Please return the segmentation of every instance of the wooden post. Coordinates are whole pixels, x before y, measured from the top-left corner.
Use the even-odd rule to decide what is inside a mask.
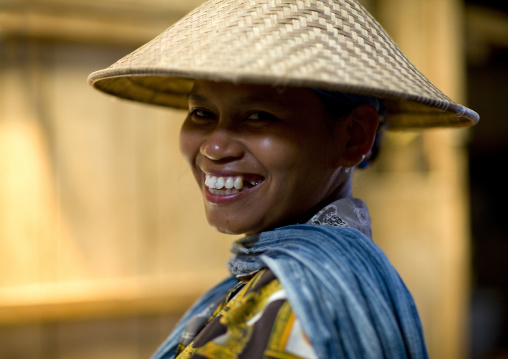
[[[385,251],[406,281],[416,300],[424,326],[430,357],[435,358],[459,359],[467,356],[466,348],[469,269],[469,233],[465,142],[463,130],[431,130],[423,132],[393,133],[387,136],[383,157],[373,169],[375,175],[368,173],[359,176],[357,184],[372,211],[374,230],[374,238]],[[374,4],[377,17],[405,54],[427,77],[450,97],[460,104],[464,99],[464,58],[462,42],[462,24],[463,8],[460,0],[379,0]]]

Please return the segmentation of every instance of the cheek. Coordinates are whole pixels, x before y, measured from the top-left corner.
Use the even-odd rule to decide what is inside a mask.
[[[250,150],[258,160],[262,161],[264,165],[271,168],[272,170],[283,169],[294,166],[294,162],[298,161],[301,154],[301,147],[298,142],[293,141],[289,138],[280,136],[267,136],[256,141],[251,142]]]
[[[199,145],[200,137],[198,131],[193,130],[185,121],[181,128],[179,138],[179,148],[182,155],[189,163],[193,163],[195,157],[199,151]]]
[[[317,138],[321,138],[311,131],[303,133],[293,134],[287,132],[280,136],[272,136],[266,137],[257,141],[256,146],[251,147],[253,153],[256,152],[256,157],[264,162],[265,166],[270,167],[272,171],[296,171],[312,171],[319,168],[328,166],[326,162],[329,155],[329,143],[328,139],[316,140]],[[307,173],[309,176],[312,172]]]

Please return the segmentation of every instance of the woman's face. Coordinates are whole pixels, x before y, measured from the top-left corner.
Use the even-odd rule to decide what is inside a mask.
[[[224,233],[239,234],[251,234],[304,220],[321,206],[341,196],[341,184],[346,179],[340,170],[341,132],[336,130],[332,142],[330,124],[327,120],[320,100],[310,90],[290,88],[282,90],[267,86],[234,84],[203,81],[197,81],[189,97],[189,114],[182,127],[180,137],[180,150],[189,163],[203,195],[207,219],[211,226]]]

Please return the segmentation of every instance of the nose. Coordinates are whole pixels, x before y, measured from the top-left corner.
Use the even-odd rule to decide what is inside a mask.
[[[202,143],[200,147],[200,153],[209,159],[215,161],[228,160],[242,157],[244,150],[243,145],[236,134],[229,129],[222,127],[218,127],[211,131]]]

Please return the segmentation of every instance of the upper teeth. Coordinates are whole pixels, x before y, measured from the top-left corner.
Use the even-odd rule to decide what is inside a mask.
[[[243,186],[243,179],[241,176],[233,177],[222,177],[212,176],[207,174],[205,178],[205,184],[208,188],[213,189],[220,189],[224,188],[227,189],[231,189],[236,188],[234,189],[240,190]]]

